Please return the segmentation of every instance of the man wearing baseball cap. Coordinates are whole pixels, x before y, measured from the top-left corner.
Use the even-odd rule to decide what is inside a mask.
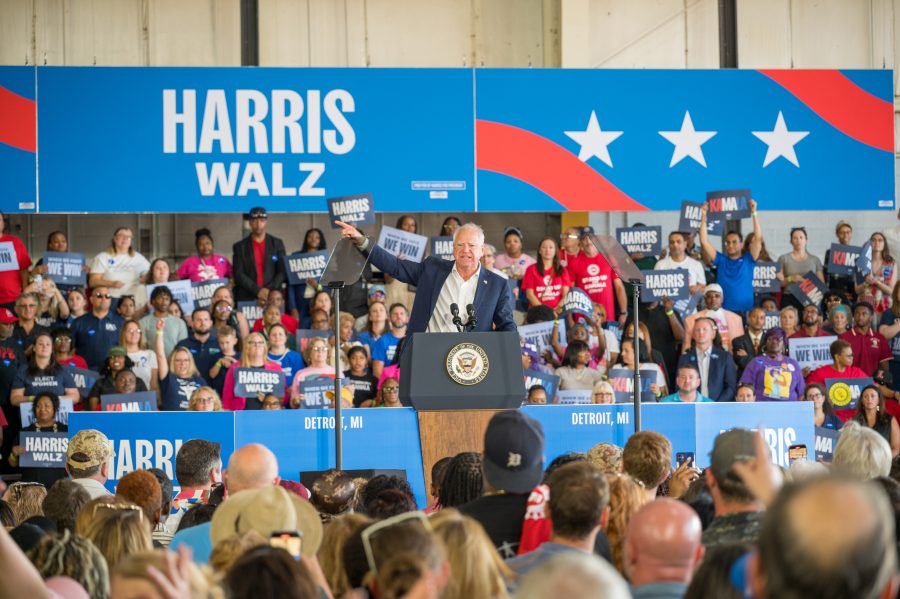
[[[233,245],[233,269],[235,284],[234,291],[235,301],[258,301],[260,305],[265,304],[270,289],[281,289],[285,283],[286,275],[284,263],[285,249],[283,241],[266,233],[268,214],[264,207],[253,207],[245,217],[249,221],[250,235]]]
[[[757,541],[763,514],[763,504],[755,498],[735,472],[733,468],[735,464],[749,461],[757,457],[756,442],[756,434],[748,429],[736,428],[717,435],[711,454],[711,464],[705,473],[714,503],[715,518],[703,534],[702,541],[707,550],[717,547],[736,544],[752,544]],[[768,459],[768,454],[760,458]]]
[[[479,521],[504,559],[515,556],[520,539],[527,501],[530,493],[541,481],[543,473],[544,432],[540,423],[518,410],[511,410],[496,413],[488,424],[485,434],[482,466],[483,470],[485,491],[483,496],[460,507],[461,511]]]
[[[75,434],[69,442],[67,451],[66,470],[74,482],[86,490],[92,499],[111,495],[104,485],[108,478],[108,462],[110,458],[115,457],[115,453],[109,440],[102,432],[92,429],[85,429]]]
[[[706,308],[687,317],[684,326],[686,339],[691,338],[693,327],[697,319],[703,317],[710,318],[715,321],[719,333],[721,337],[724,349],[728,352],[732,351],[732,340],[744,335],[744,329],[741,317],[737,314],[722,307],[724,296],[723,288],[717,282],[706,286],[704,293],[704,301]]]

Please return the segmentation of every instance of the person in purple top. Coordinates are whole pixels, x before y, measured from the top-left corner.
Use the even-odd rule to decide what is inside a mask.
[[[757,401],[796,401],[803,397],[805,386],[802,369],[798,362],[785,354],[787,337],[784,330],[779,327],[773,327],[763,335],[762,344],[765,349],[762,355],[753,358],[748,364],[739,382],[752,384],[756,391]]]

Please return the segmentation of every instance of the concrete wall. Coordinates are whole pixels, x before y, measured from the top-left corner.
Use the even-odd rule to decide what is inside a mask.
[[[260,63],[267,66],[498,67],[658,68],[717,68],[719,64],[718,0],[259,0]],[[240,0],[0,0],[0,64],[97,65],[181,65],[232,66],[240,64]],[[737,0],[738,60],[742,68],[894,68],[899,53],[894,31],[900,29],[900,0]],[[155,255],[180,256],[192,251],[193,229],[209,225],[223,249],[242,235],[238,216],[172,215],[48,216],[12,218],[13,224],[39,257],[49,230],[69,230],[73,248],[90,254],[102,248],[117,225],[123,222],[143,231],[142,250]],[[833,225],[838,219],[849,219],[857,229],[857,239],[895,222],[892,212],[817,213],[814,220],[806,213],[767,214],[762,203],[763,222],[772,254],[788,251],[787,231],[794,222],[808,225],[813,252],[821,254],[833,236]],[[517,224],[526,229],[526,246],[533,248],[544,232],[558,233],[559,215],[478,215],[495,241],[506,224]],[[602,231],[638,221],[662,224],[667,231],[678,224],[675,213],[610,214],[593,213],[589,220]],[[273,219],[272,230],[296,250],[302,232],[312,224],[325,228],[323,217],[291,215]],[[419,219],[428,233],[437,229],[444,215],[432,215]]]

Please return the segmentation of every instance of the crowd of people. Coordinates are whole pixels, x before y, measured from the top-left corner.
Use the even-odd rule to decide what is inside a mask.
[[[486,425],[483,453],[467,452],[437,460],[431,467],[430,504],[419,507],[404,476],[380,474],[364,480],[340,469],[321,472],[310,487],[280,478],[277,457],[262,444],[240,446],[224,462],[220,444],[202,439],[186,440],[174,457],[178,488],[163,469],[133,470],[117,479],[114,492],[108,491],[109,462],[116,456],[102,432],[82,429],[71,438],[65,457],[67,477],[48,486],[34,482],[0,483],[0,570],[5,574],[0,597],[54,597],[104,599],[298,598],[407,599],[707,598],[894,597],[900,584],[896,534],[900,513],[900,460],[892,458],[889,444],[876,432],[857,423],[847,424],[835,449],[832,466],[800,459],[784,470],[773,464],[763,432],[737,428],[718,434],[703,473],[686,461],[673,470],[673,444],[653,430],[634,433],[623,447],[601,442],[586,452],[561,454],[545,464],[543,426],[520,410],[497,412]]]

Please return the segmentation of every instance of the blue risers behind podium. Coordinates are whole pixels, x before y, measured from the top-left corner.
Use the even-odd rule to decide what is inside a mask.
[[[300,471],[328,469],[334,465],[334,410],[292,410],[203,413],[183,412],[150,412],[128,413],[76,412],[69,415],[69,436],[89,427],[103,431],[112,440],[116,454],[110,469],[107,487],[112,491],[121,475],[136,469],[160,467],[174,478],[175,455],[184,442],[195,437],[220,442],[224,465],[235,448],[251,443],[263,443],[277,455],[282,479],[298,480]],[[755,428],[762,425],[775,462],[787,467],[789,445],[805,443],[811,454],[814,450],[814,431],[811,401],[779,403],[665,404],[647,404],[642,409],[642,429],[659,431],[672,441],[673,452],[695,452],[698,467],[706,467],[715,437],[722,431],[737,427]],[[376,409],[344,409],[343,414],[343,459],[345,469],[405,469],[420,508],[427,504],[416,413],[412,408]],[[542,423],[545,434],[545,457],[548,462],[560,454],[572,451],[583,452],[601,441],[624,446],[633,431],[633,405],[616,405],[528,406],[521,409]]]

